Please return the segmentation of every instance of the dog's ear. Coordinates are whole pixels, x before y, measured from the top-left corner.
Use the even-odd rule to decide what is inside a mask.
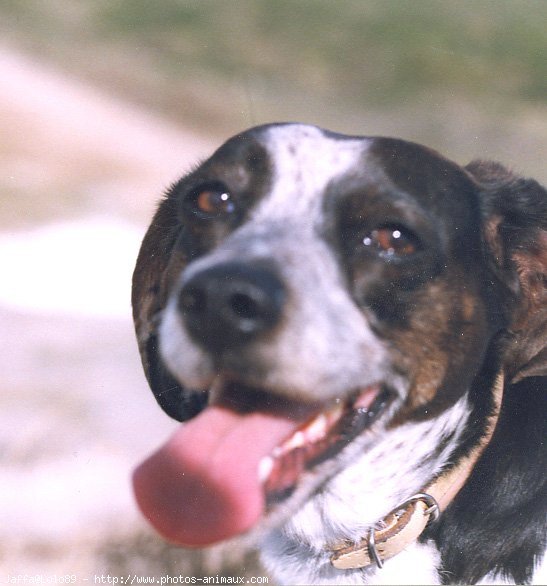
[[[507,376],[514,382],[530,376],[547,376],[547,191],[536,181],[515,175],[497,163],[477,161],[465,167],[479,184],[484,218],[484,239],[493,277],[506,289],[502,304],[511,337],[506,358]]]
[[[132,299],[133,317],[142,364],[149,384],[159,404],[168,415],[179,421],[187,420],[202,410],[207,399],[204,393],[193,392],[182,387],[168,372],[159,355],[157,329],[159,325],[159,317],[167,301],[169,285],[180,273],[185,261],[176,251],[176,244],[181,232],[173,199],[170,194],[161,203],[143,240],[133,275],[132,288]]]

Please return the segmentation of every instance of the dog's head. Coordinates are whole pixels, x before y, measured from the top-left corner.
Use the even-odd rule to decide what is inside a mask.
[[[257,127],[229,140],[212,157],[173,186],[161,204],[143,242],[134,276],[133,303],[136,328],[145,373],[158,401],[168,414],[181,421],[192,419],[165,446],[136,472],[136,491],[142,510],[169,539],[195,547],[226,539],[258,526],[279,523],[317,497],[338,492],[340,479],[355,485],[354,462],[361,459],[360,477],[383,478],[380,468],[398,468],[388,476],[392,498],[377,504],[356,523],[358,532],[386,512],[399,496],[394,486],[403,474],[416,489],[445,464],[473,408],[469,390],[504,367],[510,379],[547,374],[545,280],[547,261],[547,204],[545,191],[534,181],[517,178],[498,165],[480,162],[463,169],[427,148],[401,140],[342,136],[302,124]],[[344,532],[359,508],[349,501],[341,515]]]

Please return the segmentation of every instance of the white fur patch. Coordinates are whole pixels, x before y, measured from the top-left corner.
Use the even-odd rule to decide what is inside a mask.
[[[287,220],[288,215],[306,220],[307,227],[313,227],[318,220],[323,202],[322,195],[329,184],[341,176],[359,167],[363,161],[371,142],[369,139],[344,139],[329,137],[320,129],[310,126],[294,124],[273,127],[267,130],[262,141],[272,159],[274,168],[271,192],[256,210],[254,216],[262,221]]]
[[[209,385],[214,371],[211,358],[205,353],[191,340],[184,327],[177,306],[177,298],[172,296],[162,316],[160,327],[159,345],[162,358],[173,375],[190,388],[200,389]]]

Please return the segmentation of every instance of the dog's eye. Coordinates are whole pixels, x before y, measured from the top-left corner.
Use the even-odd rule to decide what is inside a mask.
[[[415,235],[403,228],[397,226],[393,227],[380,227],[369,232],[364,236],[362,243],[369,249],[374,250],[387,257],[400,256],[407,256],[413,254],[418,251],[419,245],[419,241]]]
[[[185,200],[184,205],[190,211],[201,217],[207,218],[222,217],[232,214],[236,209],[236,205],[233,196],[224,186],[220,185],[212,185],[201,187],[191,192]]]

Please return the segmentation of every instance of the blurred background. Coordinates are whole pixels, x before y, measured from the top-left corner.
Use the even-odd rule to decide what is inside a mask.
[[[231,3],[224,0],[49,0],[0,0],[0,373],[0,580],[16,574],[75,574],[82,580],[95,574],[142,575],[221,573],[263,575],[246,552],[188,554],[163,544],[142,521],[133,504],[129,479],[133,466],[175,428],[160,411],[145,384],[133,338],[129,301],[130,278],[139,244],[161,191],[229,136],[251,125],[283,120],[303,121],[345,133],[390,135],[425,143],[463,164],[476,157],[502,160],[516,171],[547,182],[544,160],[547,149],[547,1],[484,0],[440,2],[436,0],[240,0]]]

